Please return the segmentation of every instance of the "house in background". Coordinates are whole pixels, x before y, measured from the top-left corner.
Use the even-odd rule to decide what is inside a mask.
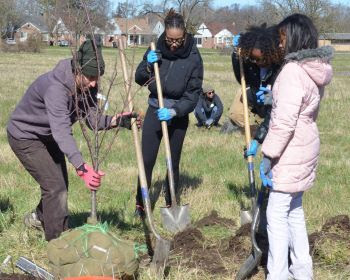
[[[156,40],[162,34],[164,30],[164,26],[159,20],[152,23],[148,16],[141,18],[135,18],[131,19],[127,18],[116,18],[115,21],[116,28],[120,30],[121,34],[118,36],[124,36],[126,39],[127,45],[148,45],[152,40]]]
[[[320,46],[329,45],[333,46],[336,51],[350,51],[350,33],[324,33],[319,36],[319,44]]]
[[[41,40],[44,42],[48,43],[49,41],[49,30],[43,19],[40,17],[30,16],[32,17],[27,17],[23,19],[21,24],[19,25],[20,27],[15,30],[15,34],[14,39],[18,42],[23,42],[27,41],[30,36],[41,36]]]
[[[197,45],[197,47],[204,48],[224,48],[232,45],[232,41],[233,37],[237,34],[234,23],[231,25],[215,22],[210,23],[202,23],[199,27],[194,37]]]
[[[61,42],[71,42],[72,40],[72,35],[71,33],[66,26],[61,18],[60,17],[57,21],[57,22],[52,31],[54,43],[56,45],[60,45]]]

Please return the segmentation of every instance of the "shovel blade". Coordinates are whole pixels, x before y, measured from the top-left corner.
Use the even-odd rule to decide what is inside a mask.
[[[154,250],[154,254],[152,258],[151,267],[150,265],[151,270],[156,276],[157,279],[162,279],[163,277],[164,271],[169,255],[170,249],[170,245],[171,245],[170,241],[165,239],[159,238],[160,239],[156,239],[156,242]]]
[[[259,264],[261,259],[262,253],[258,251],[254,251],[254,255],[253,252],[246,260],[239,270],[236,276],[235,280],[243,280],[247,278],[254,270]]]
[[[252,223],[253,219],[252,214],[250,210],[241,210],[240,214],[240,218],[241,226],[245,225],[246,224]]]
[[[175,205],[168,208],[164,207],[163,206],[160,210],[163,222],[163,226],[169,231],[172,233],[176,233],[182,231],[187,228],[190,224],[191,222],[189,210],[189,206],[187,203],[186,205],[180,206],[175,206]]]

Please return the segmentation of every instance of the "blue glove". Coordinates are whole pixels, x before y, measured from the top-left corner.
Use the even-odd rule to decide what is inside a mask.
[[[235,35],[233,38],[233,42],[232,40],[233,47],[238,47],[239,43],[239,40],[241,35],[239,34]]]
[[[153,51],[154,50],[150,50],[147,55],[147,62],[150,64],[154,64],[152,63],[159,62],[161,59],[161,54],[159,50]]]
[[[265,87],[260,87],[258,92],[256,92],[257,102],[259,104],[265,104],[265,94],[271,94],[272,92],[269,88]]]
[[[251,156],[255,157],[259,146],[260,145],[257,140],[253,139],[255,140],[251,140],[249,147],[249,149],[245,151],[244,156],[246,157]]]
[[[172,119],[176,114],[174,110],[172,109],[165,108],[161,108],[157,110],[157,115],[159,120],[162,121],[168,121]]]
[[[272,177],[271,164],[271,159],[267,158],[268,157],[263,157],[263,160],[261,161],[260,168],[260,177],[262,181],[262,185],[265,187],[272,189],[273,189]]]

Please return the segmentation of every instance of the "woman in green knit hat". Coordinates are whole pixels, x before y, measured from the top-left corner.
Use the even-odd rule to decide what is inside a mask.
[[[25,215],[25,224],[32,227],[43,228],[45,232],[45,237],[48,241],[57,237],[68,228],[68,212],[67,201],[68,179],[65,158],[72,164],[88,189],[97,190],[101,182],[102,172],[96,172],[85,162],[72,134],[72,125],[77,121],[79,116],[83,114],[89,128],[108,129],[119,126],[126,126],[131,117],[131,112],[109,116],[96,114],[97,94],[98,87],[97,82],[104,73],[105,66],[102,55],[101,47],[91,40],[87,40],[80,47],[75,57],[59,61],[54,69],[38,77],[29,87],[11,115],[7,128],[9,144],[16,155],[26,169],[40,185],[41,191],[41,199],[35,211]],[[97,121],[96,115],[101,116]],[[87,99],[88,105],[83,101]],[[79,108],[77,113],[77,103]]]

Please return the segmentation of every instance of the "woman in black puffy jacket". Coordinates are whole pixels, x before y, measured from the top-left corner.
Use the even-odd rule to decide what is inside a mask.
[[[142,150],[148,187],[151,185],[153,166],[154,168],[162,136],[161,124],[160,121],[167,121],[169,134],[172,163],[174,174],[175,189],[178,190],[179,180],[179,165],[182,147],[188,125],[189,119],[188,115],[194,110],[201,92],[203,77],[203,65],[201,56],[194,42],[193,36],[186,32],[184,21],[182,16],[171,9],[164,21],[165,27],[165,31],[159,38],[156,45],[157,50],[153,51],[148,49],[145,54],[135,73],[135,81],[140,85],[147,85],[150,92],[148,102],[149,106],[144,121],[142,139]],[[161,81],[164,99],[164,108],[159,109],[156,85],[153,68],[154,62],[158,62]],[[140,185],[138,182],[138,190],[136,200],[136,209],[138,214],[143,215],[143,206]],[[166,205],[171,207],[171,201],[168,181],[167,177],[167,185],[165,189],[165,195]]]

